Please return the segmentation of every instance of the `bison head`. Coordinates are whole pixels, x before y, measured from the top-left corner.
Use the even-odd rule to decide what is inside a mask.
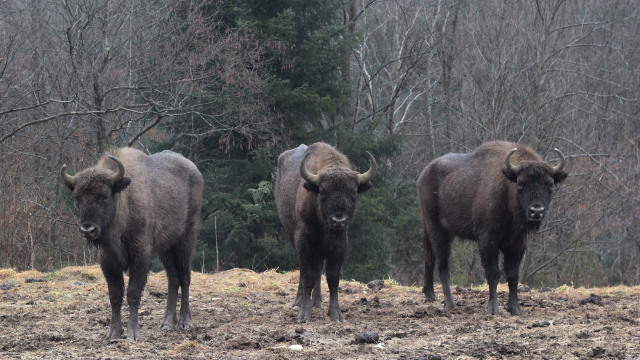
[[[91,241],[98,242],[115,217],[116,208],[115,195],[127,187],[130,183],[131,179],[124,176],[125,171],[124,166],[116,157],[110,156],[108,157],[116,163],[118,170],[114,172],[110,170],[99,167],[94,167],[86,169],[73,176],[66,173],[66,164],[61,167],[61,175],[66,186],[71,190],[80,221],[79,228],[82,235],[87,239]]]
[[[502,169],[503,173],[508,179],[516,184],[517,200],[529,223],[537,225],[541,222],[544,217],[552,196],[553,186],[560,183],[567,177],[567,173],[562,170],[565,164],[565,160],[561,151],[554,149],[560,157],[559,163],[553,166],[544,162],[534,161],[524,161],[516,166],[511,161],[511,157],[518,149],[512,149],[506,157],[505,162],[506,168]]]
[[[309,153],[306,154],[300,165],[300,171],[301,175],[305,181],[304,186],[308,191],[317,194],[318,200],[319,211],[323,221],[330,230],[344,230],[348,225],[354,212],[357,195],[367,190],[372,186],[370,182],[377,170],[377,163],[371,154],[367,152],[370,159],[370,167],[368,171],[362,174],[352,170],[344,168],[331,168],[319,171],[317,174],[310,173],[305,166]]]

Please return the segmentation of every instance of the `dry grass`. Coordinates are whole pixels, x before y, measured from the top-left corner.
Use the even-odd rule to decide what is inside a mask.
[[[203,295],[209,295],[229,293],[246,294],[257,292],[275,292],[288,293],[297,289],[299,271],[285,272],[281,273],[273,270],[258,273],[248,269],[237,268],[212,274],[192,272],[192,283],[197,292]],[[48,280],[40,285],[44,287],[49,284],[57,288],[60,282],[87,283],[104,284],[104,279],[99,265],[93,266],[70,266],[51,273],[44,273],[34,270],[18,272],[12,269],[0,269],[0,282],[6,283],[11,282],[18,286],[28,279],[43,279]],[[593,293],[601,295],[632,295],[640,293],[640,286],[617,286],[593,288],[575,287],[568,285],[563,285],[553,289],[546,289],[550,292],[573,298],[581,298]],[[413,297],[416,292],[420,292],[421,288],[413,286],[403,286],[390,279],[384,280],[385,286],[377,295],[403,296],[407,294]],[[148,287],[162,289],[166,287],[166,276],[164,270],[156,273],[149,273]],[[353,280],[342,280],[340,285],[343,290],[365,294],[369,291],[366,285]],[[471,286],[471,290],[488,291],[488,285]],[[508,292],[508,287],[505,282],[498,285],[498,292]],[[323,277],[322,285],[325,290],[327,285]],[[540,290],[531,289],[535,292]]]
[[[314,310],[313,322],[299,325],[295,320],[296,313],[289,308],[296,294],[299,271],[280,273],[273,270],[257,273],[247,269],[233,269],[214,274],[192,273],[191,300],[195,327],[189,330],[160,330],[166,299],[166,276],[164,272],[150,273],[141,308],[142,341],[104,340],[110,314],[106,285],[98,265],[86,267],[67,267],[52,273],[0,269],[0,284],[12,284],[9,290],[0,290],[0,358],[51,359],[67,358],[130,359],[288,359],[329,358],[345,359],[398,358],[413,359],[433,353],[454,359],[528,359],[532,358],[579,359],[594,357],[640,359],[640,287],[577,288],[566,285],[553,289],[535,289],[520,294],[524,316],[512,317],[505,313],[495,316],[484,315],[488,291],[486,285],[470,288],[454,288],[454,295],[460,307],[451,313],[443,312],[440,289],[435,290],[440,301],[425,303],[420,287],[400,285],[391,279],[384,280],[385,288],[375,292],[357,281],[340,281],[340,304],[348,320],[343,323],[330,322],[326,315],[328,298],[326,283],[323,278],[324,303],[321,310]],[[351,344],[355,333],[363,330],[379,332],[383,346]],[[507,284],[499,284],[501,306],[506,303]],[[592,292],[602,297],[602,304],[586,302]],[[289,345],[303,345],[303,351],[292,352]],[[43,282],[26,283],[29,278],[47,280]],[[122,317],[126,323],[127,313],[125,304]]]

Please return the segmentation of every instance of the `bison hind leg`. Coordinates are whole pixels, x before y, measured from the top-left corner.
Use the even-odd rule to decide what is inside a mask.
[[[311,297],[312,301],[312,306],[317,308],[321,307],[322,300],[320,279],[317,279],[313,289]],[[301,283],[299,280],[298,287],[296,297],[291,307],[295,310],[300,310],[301,300],[302,296]]]
[[[180,285],[179,276],[175,259],[171,251],[165,252],[167,253],[160,254],[160,258],[165,268],[168,282],[168,294],[166,307],[161,329],[166,330],[172,329],[173,325],[176,320],[176,310],[178,291]]]
[[[312,306],[316,308],[320,308],[322,303],[321,284],[322,270],[321,270],[317,272],[316,277],[316,282],[315,282],[312,294]]]
[[[296,297],[291,307],[295,310],[299,310],[300,308],[301,299],[302,295],[301,281],[299,280],[298,284],[298,288],[297,292]]]
[[[432,302],[436,300],[436,297],[434,289],[434,275],[435,259],[435,255],[433,251],[431,243],[428,238],[425,230],[425,237],[423,242],[424,252],[424,279],[422,292],[424,293],[425,297],[425,301]]]
[[[431,299],[435,300],[435,295],[433,287],[433,270],[437,266],[444,296],[444,307],[447,312],[456,308],[456,304],[452,295],[450,285],[450,278],[449,261],[451,249],[452,236],[445,230],[435,223],[432,223],[425,228],[425,234],[428,234],[428,238],[425,238],[424,246],[425,254],[425,285],[423,289],[427,300]]]

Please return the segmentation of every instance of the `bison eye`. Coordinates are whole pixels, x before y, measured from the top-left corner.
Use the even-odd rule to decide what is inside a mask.
[[[516,190],[520,192],[525,190],[525,186],[522,184],[517,184],[516,188],[518,189]]]
[[[107,203],[108,199],[108,197],[104,195],[100,195],[98,199],[100,203],[104,204]]]

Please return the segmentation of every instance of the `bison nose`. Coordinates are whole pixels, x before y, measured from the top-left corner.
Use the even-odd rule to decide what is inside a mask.
[[[82,235],[86,238],[91,240],[96,239],[99,235],[99,228],[96,226],[90,223],[82,223],[80,227],[80,231]]]
[[[542,220],[544,217],[545,210],[544,206],[538,205],[540,204],[535,204],[529,208],[529,217],[531,220],[538,221]]]
[[[345,214],[341,213],[337,214],[335,214],[330,217],[330,226],[334,228],[343,228],[347,223],[348,218]]]

